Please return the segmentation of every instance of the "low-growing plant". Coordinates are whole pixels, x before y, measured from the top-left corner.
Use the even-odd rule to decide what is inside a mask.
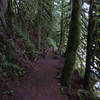
[[[88,97],[90,94],[88,90],[80,89],[79,89],[77,93],[78,97],[79,95],[80,100],[84,100],[84,98],[88,98]]]
[[[10,62],[9,62],[7,58],[4,54],[0,53],[0,61],[1,59],[0,68],[0,73],[4,81],[8,79],[9,78],[14,79],[14,77],[18,76],[19,77],[23,75],[24,73],[24,69],[23,69],[17,65]]]

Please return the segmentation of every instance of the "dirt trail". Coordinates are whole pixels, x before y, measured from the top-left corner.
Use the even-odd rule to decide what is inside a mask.
[[[4,100],[68,100],[67,97],[61,95],[59,88],[59,86],[57,84],[56,76],[57,66],[58,68],[60,64],[60,60],[58,59],[54,59],[49,56],[51,55],[47,55],[45,59],[40,59],[36,62],[35,66],[31,71],[30,75],[24,80],[20,80],[20,82],[18,82],[16,86],[14,84],[14,86],[12,85],[14,92],[13,96],[6,97],[6,99]]]

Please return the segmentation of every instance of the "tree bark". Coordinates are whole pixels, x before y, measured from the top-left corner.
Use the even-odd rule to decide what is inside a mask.
[[[80,17],[80,7],[81,9],[80,4],[80,0],[72,0],[72,10],[71,21],[69,34],[68,39],[67,49],[65,50],[67,50],[66,53],[66,57],[64,66],[61,77],[61,81],[62,85],[66,85],[68,88],[71,87],[71,81],[73,72],[76,59],[76,55],[78,47],[80,43],[80,28],[81,24]]]
[[[6,17],[7,15],[7,23],[8,27],[12,30],[12,26],[13,28],[12,23],[12,17],[13,13],[12,8],[12,0],[8,0],[8,5],[7,12]]]
[[[39,23],[38,28],[38,49],[40,52],[41,44],[41,27]]]
[[[60,26],[61,30],[60,34],[60,38],[59,51],[61,54],[63,41],[64,31],[64,0],[62,0],[62,4],[61,13],[61,21]]]

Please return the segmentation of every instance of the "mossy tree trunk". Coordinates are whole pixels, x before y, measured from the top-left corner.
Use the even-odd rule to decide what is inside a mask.
[[[69,88],[71,85],[71,81],[73,72],[76,59],[76,55],[78,47],[80,43],[80,27],[81,29],[80,25],[81,27],[80,14],[80,8],[81,8],[80,4],[80,0],[72,0],[72,12],[71,19],[70,28],[67,47],[66,51],[67,49],[66,53],[66,57],[64,67],[62,72],[61,81],[62,85],[65,85]]]

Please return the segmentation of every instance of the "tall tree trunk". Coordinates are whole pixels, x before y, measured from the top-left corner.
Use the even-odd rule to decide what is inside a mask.
[[[88,30],[87,43],[87,48],[86,61],[86,66],[84,80],[84,87],[85,89],[89,88],[90,75],[91,65],[92,61],[91,63],[92,59],[92,44],[93,46],[92,42],[92,38],[94,37],[92,37],[94,30],[95,25],[93,23],[94,19],[93,21],[93,10],[94,0],[90,0],[90,4],[89,15]]]
[[[41,44],[41,2],[43,2],[39,0],[38,2],[37,0],[38,8],[37,21],[38,28],[37,26],[38,30],[37,28],[38,32],[37,34],[38,36],[38,49],[40,52]]]
[[[61,29],[60,38],[59,51],[61,54],[63,41],[64,31],[64,0],[62,0],[62,4],[61,13],[61,20],[60,27]]]
[[[12,8],[12,0],[8,0],[8,7],[6,17],[7,15],[7,23],[8,27],[12,30],[12,17],[13,13]]]
[[[62,73],[61,80],[62,85],[67,85],[65,86],[70,87],[71,85],[71,81],[73,72],[76,59],[76,55],[77,51],[80,41],[80,28],[81,24],[80,19],[80,0],[72,0],[72,9],[71,22],[69,34],[67,47],[66,58],[64,66]]]
[[[0,18],[1,24],[4,29],[6,34],[8,35],[8,27],[6,23],[5,16],[6,11],[7,7],[7,0],[0,0]]]
[[[4,27],[8,26],[6,25],[5,16],[5,15],[7,7],[7,0],[0,0],[0,19],[1,23],[3,26]]]
[[[41,27],[39,23],[38,28],[38,49],[40,52],[41,44]]]

